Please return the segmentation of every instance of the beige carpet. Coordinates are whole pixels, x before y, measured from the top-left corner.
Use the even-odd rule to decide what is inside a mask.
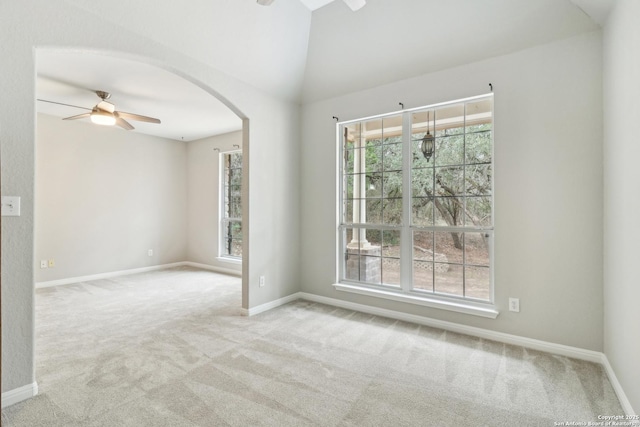
[[[597,422],[597,416],[623,413],[603,370],[599,365],[412,324],[300,300],[251,318],[240,316],[240,279],[191,268],[179,268],[39,290],[36,296],[37,373],[40,395],[2,411],[5,426],[337,426],[553,426],[555,422]]]

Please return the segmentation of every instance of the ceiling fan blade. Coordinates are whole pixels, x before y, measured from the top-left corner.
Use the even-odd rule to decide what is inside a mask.
[[[134,128],[132,125],[122,118],[116,115],[116,125],[126,130],[133,130]]]
[[[101,110],[106,111],[113,113],[115,112],[115,108],[114,104],[111,103],[106,101],[100,101],[95,107]]]
[[[140,121],[158,124],[162,122],[159,119],[141,115],[131,113],[123,112],[117,111],[119,112],[115,112],[116,116],[119,117],[126,118],[131,120]]]
[[[64,118],[62,119],[65,120],[74,120],[83,118],[88,117],[92,114],[90,113],[83,113],[81,114]]]
[[[84,107],[68,104],[52,101],[41,99],[37,99],[37,101],[39,101],[49,103],[66,106],[83,109],[91,111],[93,109]]]

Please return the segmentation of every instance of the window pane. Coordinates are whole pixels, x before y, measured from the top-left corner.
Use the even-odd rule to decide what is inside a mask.
[[[345,246],[345,247],[353,242],[354,242],[354,235],[356,236],[356,244],[357,242],[358,234],[357,232],[354,234],[354,229],[352,228],[346,228],[343,235],[345,240],[344,239],[343,246]]]
[[[433,243],[434,233],[429,231],[415,231],[413,234],[413,259],[416,260],[429,261],[433,261],[434,256],[433,247]]]
[[[471,129],[480,129],[465,135],[465,149],[466,163],[468,164],[483,163],[490,163],[492,160],[492,147],[491,130],[479,130],[488,126],[486,125],[480,125],[469,127]]]
[[[242,226],[240,221],[229,221],[225,220],[223,223],[223,230],[222,243],[223,249],[222,254],[225,255],[240,257],[242,256]]]
[[[437,166],[452,165],[463,165],[464,143],[464,135],[459,135],[439,137],[435,139],[435,163]]]
[[[345,200],[343,204],[344,214],[343,222],[349,224],[353,222],[353,200]]]
[[[379,247],[382,245],[382,234],[381,230],[370,229],[366,229],[366,240],[370,243],[368,244],[373,245]]]
[[[435,292],[440,293],[458,296],[463,296],[463,266],[461,265],[438,263],[434,263],[435,277]]]
[[[342,135],[341,135],[344,139],[344,149],[353,149],[356,144],[355,144],[361,137],[361,129],[362,127],[360,122],[355,122],[357,123],[352,123],[345,126],[342,131]]]
[[[403,118],[401,114],[383,118],[382,121],[383,128],[382,135],[384,144],[390,144],[400,142],[402,141],[402,124]]]
[[[400,285],[400,258],[382,258],[382,283],[399,287]]]
[[[398,198],[402,197],[402,172],[386,172],[383,176],[383,197],[388,198]]]
[[[476,196],[487,196],[491,195],[492,175],[492,168],[490,164],[486,165],[474,165],[465,167],[465,178],[466,194]]]
[[[389,225],[400,225],[402,221],[402,199],[383,199],[383,223]]]
[[[463,263],[464,255],[464,243],[465,233],[459,232],[434,232],[435,244],[435,252],[434,257],[436,262],[449,263]]]
[[[417,261],[413,261],[413,289],[418,290],[422,290],[426,291],[433,292],[433,267],[435,265],[431,262]]]
[[[469,102],[465,105],[466,118],[465,116],[466,124],[466,132],[469,133],[477,131],[481,129],[490,129],[492,120],[492,98],[485,99]]]
[[[422,144],[421,140],[425,133],[421,134],[416,134],[415,137],[419,137],[418,139],[412,140],[412,168],[425,168],[430,167],[434,165],[433,155],[427,160],[421,149]]]
[[[236,219],[242,218],[242,190],[241,186],[242,180],[242,153],[222,153],[221,156],[223,171],[223,178],[220,182],[220,202],[223,208],[221,223],[220,243],[220,256],[225,256],[242,257],[242,222]]]
[[[434,168],[427,168],[425,169],[413,169],[412,174],[412,193],[414,197],[419,197],[432,196],[434,193]]]
[[[344,275],[346,280],[359,280],[360,274],[359,268],[360,262],[360,247],[359,243],[360,233],[360,229],[347,228],[344,233],[345,240],[343,243],[345,258],[345,268]]]
[[[352,199],[354,196],[354,190],[353,185],[355,177],[354,175],[350,174],[348,175],[344,175],[343,186],[343,198],[348,199]]]
[[[365,192],[367,198],[380,198],[382,190],[382,179],[383,175],[380,173],[370,173],[366,175],[365,184]]]
[[[236,153],[232,153],[231,156],[231,168],[238,169],[241,173],[242,165],[242,154],[243,153],[240,152]]]
[[[372,224],[382,224],[382,199],[366,199],[366,215],[364,219],[366,219],[365,223]]]
[[[434,207],[433,203],[430,199],[426,198],[412,198],[412,224],[416,226],[433,226],[434,220]]]
[[[455,135],[464,133],[464,106],[461,104],[454,104],[446,107],[438,108],[435,112],[435,116],[436,136]]]
[[[398,171],[402,170],[402,143],[395,143],[393,144],[386,145],[382,148],[383,160],[383,170],[388,171]]]
[[[491,297],[490,292],[490,271],[489,267],[465,267],[465,296],[489,301]]]
[[[364,163],[364,170],[367,172],[381,172],[383,169],[383,147],[379,145],[377,141],[367,141],[367,147],[361,152],[366,156],[360,160]]]
[[[489,238],[488,234],[482,232],[478,233],[473,233],[467,232],[465,235],[465,263],[479,266],[490,266],[489,249]]]
[[[434,220],[435,226],[462,226],[463,218],[463,201],[461,198],[449,197],[436,197],[434,200],[435,209],[434,210]]]
[[[467,225],[480,227],[481,226],[492,226],[491,201],[491,197],[466,197],[466,204],[465,221]]]
[[[362,137],[367,140],[367,145],[382,145],[382,119],[374,119],[362,123]]]
[[[359,172],[356,167],[356,158],[359,161],[361,154],[361,149],[357,148],[352,150],[346,150],[344,155],[345,159],[344,174],[353,174]]]
[[[399,230],[384,230],[382,233],[383,242],[382,240],[382,257],[391,257],[400,258],[400,244],[401,234]]]
[[[464,167],[451,167],[444,167],[436,168],[435,175],[436,193],[441,196],[456,196],[464,194]]]

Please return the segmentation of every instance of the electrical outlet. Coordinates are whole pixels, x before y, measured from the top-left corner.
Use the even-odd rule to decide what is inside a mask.
[[[265,285],[265,276],[260,276],[259,281],[259,287],[264,287]]]
[[[48,267],[50,268],[54,268],[55,266],[55,260],[53,259],[49,259],[48,262]]]
[[[153,256],[153,250],[151,249],[148,250],[148,255],[149,257]]]
[[[515,312],[519,312],[520,310],[519,298],[509,298],[509,311]]]
[[[47,260],[41,260],[40,263],[40,268],[43,269],[48,268],[48,264]]]
[[[3,196],[1,199],[1,216],[20,216],[20,202],[21,198],[17,196]]]

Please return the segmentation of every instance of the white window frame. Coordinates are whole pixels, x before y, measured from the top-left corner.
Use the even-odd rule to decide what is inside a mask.
[[[226,198],[225,189],[226,185],[225,164],[225,156],[237,153],[242,153],[242,149],[233,149],[235,150],[221,151],[219,153],[219,177],[218,181],[219,185],[219,201],[218,224],[218,260],[235,264],[242,264],[242,257],[226,254],[226,229],[228,221],[240,222],[242,225],[242,218],[228,218],[226,210]]]
[[[477,96],[414,108],[340,122],[336,123],[337,157],[337,170],[338,174],[337,185],[337,266],[338,278],[333,286],[337,290],[409,303],[495,319],[499,314],[495,305],[494,266],[495,268],[493,239],[494,233],[494,172],[491,178],[491,204],[492,222],[490,227],[416,227],[411,224],[412,206],[411,188],[412,172],[411,113],[489,98],[493,99],[493,94],[486,94]],[[381,225],[343,223],[344,165],[343,157],[344,153],[343,128],[349,124],[402,115],[402,129],[403,197],[402,201],[403,211],[403,218],[401,227]],[[418,292],[412,289],[413,275],[413,230],[438,231],[483,232],[487,236],[489,248],[490,296],[488,302],[466,297],[446,295],[436,293]],[[377,230],[400,229],[401,235],[401,248],[400,263],[401,281],[400,288],[376,284],[350,281],[346,279],[346,244],[345,235],[347,228],[369,228]],[[492,125],[491,137],[492,141],[491,167],[495,172],[494,150],[494,139],[495,129]],[[492,124],[495,122],[492,109]]]

